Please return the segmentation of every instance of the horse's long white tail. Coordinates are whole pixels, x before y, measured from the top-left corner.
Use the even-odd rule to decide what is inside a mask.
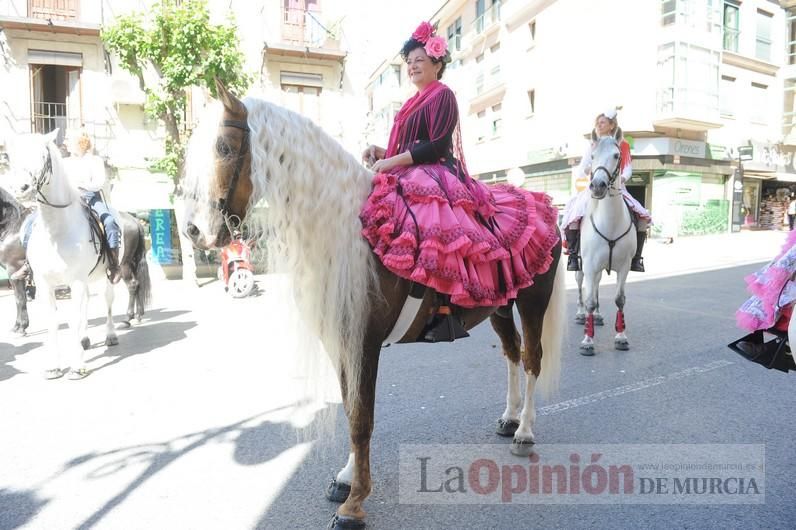
[[[553,289],[544,318],[541,341],[543,354],[541,362],[541,371],[538,383],[543,394],[547,398],[557,390],[560,377],[562,350],[566,312],[565,257],[562,251],[556,270]]]

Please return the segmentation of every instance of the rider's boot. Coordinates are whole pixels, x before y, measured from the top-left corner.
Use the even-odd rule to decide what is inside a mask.
[[[121,271],[119,263],[119,251],[118,247],[109,249],[108,253],[109,261],[107,269],[107,276],[111,283],[114,284],[118,283],[121,277]]]
[[[565,231],[566,240],[567,240],[568,255],[567,271],[581,271],[579,258],[580,236],[580,230],[576,229],[566,228]]]
[[[31,269],[28,261],[25,260],[22,266],[9,277],[10,280],[15,281],[25,280],[29,276]]]
[[[637,231],[637,248],[635,256],[632,258],[630,271],[638,272],[645,272],[644,264],[642,254],[643,249],[646,238],[646,231]]]

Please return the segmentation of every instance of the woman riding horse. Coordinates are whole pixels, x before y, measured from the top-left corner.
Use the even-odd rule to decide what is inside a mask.
[[[373,190],[361,212],[363,234],[388,270],[401,277],[430,287],[450,298],[451,303],[462,307],[503,306],[516,297],[518,290],[532,284],[535,273],[547,270],[551,262],[550,251],[560,238],[554,226],[546,225],[542,220],[556,216],[548,196],[508,186],[489,187],[469,176],[462,152],[457,101],[452,90],[439,81],[450,58],[445,39],[434,34],[433,26],[424,21],[400,50],[411,80],[418,90],[403,106],[396,116],[386,149],[372,145],[365,150],[362,158],[374,164]]]
[[[627,190],[623,184],[632,176],[632,167],[629,143],[623,138],[620,145],[620,176],[622,184],[621,188],[625,201],[630,209],[636,214],[637,244],[636,254],[632,259],[630,271],[645,272],[642,254],[643,247],[646,237],[646,230],[651,221],[651,215]],[[567,267],[568,271],[577,271],[581,270],[579,258],[580,242],[580,223],[586,211],[591,195],[588,188],[571,198],[565,208],[561,224],[565,231],[569,255]],[[612,136],[618,128],[617,114],[615,109],[611,109],[596,116],[594,127],[597,137]],[[580,175],[585,177],[591,175],[592,149],[594,143],[590,142],[578,168]]]

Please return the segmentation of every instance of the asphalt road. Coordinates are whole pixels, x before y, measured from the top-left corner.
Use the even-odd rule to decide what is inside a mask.
[[[43,381],[39,374],[43,324],[33,303],[31,336],[0,340],[0,528],[321,528],[336,507],[322,497],[325,485],[345,462],[348,451],[344,420],[339,412],[337,435],[311,438],[312,415],[297,417],[290,391],[295,384],[286,347],[271,346],[283,329],[263,312],[268,294],[244,300],[230,300],[215,283],[198,290],[182,289],[174,282],[157,285],[155,307],[141,326],[120,333],[121,344],[113,350],[101,345],[102,326],[93,327],[87,360],[94,371],[85,381]],[[603,528],[699,528],[724,527],[789,528],[796,518],[793,490],[796,375],[776,373],[745,361],[724,346],[741,333],[734,326],[733,311],[745,299],[743,276],[758,267],[747,266],[629,284],[626,314],[631,351],[612,350],[612,322],[597,331],[597,355],[589,359],[577,354],[583,328],[572,323],[567,330],[560,390],[550,401],[538,400],[539,413],[534,430],[538,444],[765,444],[765,503],[732,505],[635,504],[513,505],[420,505],[399,503],[399,450],[411,444],[477,444],[509,444],[494,434],[494,422],[505,407],[506,368],[490,326],[480,326],[469,339],[439,346],[393,346],[383,351],[380,367],[375,429],[372,448],[373,495],[366,501],[369,528]],[[0,296],[0,318],[12,324],[12,299]],[[612,315],[613,286],[602,291],[602,313]],[[568,291],[570,314],[574,314],[574,291]]]

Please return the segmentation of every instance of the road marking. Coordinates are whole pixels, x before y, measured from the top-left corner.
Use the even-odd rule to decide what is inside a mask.
[[[553,404],[540,408],[536,413],[540,415],[547,415],[560,412],[577,407],[594,403],[606,399],[641,390],[662,384],[666,382],[676,380],[711,371],[716,369],[735,364],[733,361],[718,360],[702,366],[693,367],[669,374],[645,379],[629,384],[596,393],[591,394]]]

